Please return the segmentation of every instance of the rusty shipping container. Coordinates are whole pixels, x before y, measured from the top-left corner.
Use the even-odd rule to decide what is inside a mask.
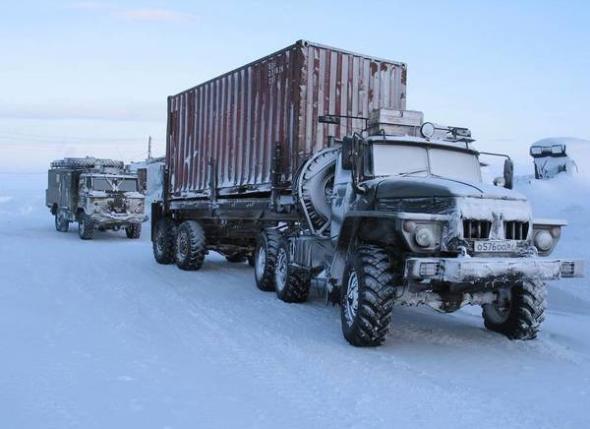
[[[364,120],[354,119],[343,120],[341,126],[318,123],[318,116],[330,114],[367,117],[374,108],[405,109],[406,93],[406,64],[375,58],[299,40],[291,46],[168,98],[168,121],[166,163],[169,172],[168,189],[171,198],[206,197],[214,188],[219,196],[269,191],[271,187],[273,158],[279,145],[280,183],[287,187],[297,169],[310,154],[328,145],[328,136],[342,137],[352,130],[363,129]]]

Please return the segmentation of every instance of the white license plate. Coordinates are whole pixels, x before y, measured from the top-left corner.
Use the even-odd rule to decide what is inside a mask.
[[[479,241],[474,241],[474,252],[479,253],[507,253],[515,251],[517,242],[513,240],[483,240]]]

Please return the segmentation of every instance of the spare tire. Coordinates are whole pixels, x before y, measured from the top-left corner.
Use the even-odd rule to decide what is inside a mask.
[[[329,225],[331,214],[331,210],[330,197],[332,192],[336,163],[339,152],[339,148],[327,148],[313,155],[303,166],[299,172],[296,181],[296,192],[309,225],[312,231],[317,234],[321,234],[326,230]]]

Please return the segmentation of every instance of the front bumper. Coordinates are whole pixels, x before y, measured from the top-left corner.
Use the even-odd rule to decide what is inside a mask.
[[[104,224],[122,224],[141,223],[147,221],[148,217],[143,213],[126,213],[104,212],[95,212],[90,215],[91,220],[95,223],[99,225]]]
[[[477,283],[506,280],[530,279],[547,280],[554,280],[564,277],[583,277],[584,267],[583,261],[575,260],[548,260],[536,257],[508,258],[458,257],[456,258],[410,258],[406,259],[405,273],[406,279],[412,282],[426,283],[431,282],[438,282],[454,284]]]

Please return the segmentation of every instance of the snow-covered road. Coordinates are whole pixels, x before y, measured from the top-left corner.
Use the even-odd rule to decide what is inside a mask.
[[[230,264],[218,255],[209,255],[201,272],[185,272],[153,262],[147,224],[141,241],[127,240],[122,233],[98,233],[94,241],[80,241],[74,224],[68,234],[57,233],[44,203],[45,174],[0,174],[0,428],[67,428],[324,427],[328,428],[369,427],[590,427],[590,296],[587,278],[550,285],[548,314],[538,341],[514,342],[484,330],[479,308],[468,308],[447,316],[427,309],[395,308],[390,338],[379,349],[359,349],[349,346],[341,335],[338,308],[325,305],[318,297],[305,304],[286,304],[255,288],[252,270],[245,264]],[[590,231],[583,220],[589,213],[590,202],[584,202],[577,210],[579,222],[573,221],[560,244],[560,254],[587,258],[588,250],[583,241]]]

